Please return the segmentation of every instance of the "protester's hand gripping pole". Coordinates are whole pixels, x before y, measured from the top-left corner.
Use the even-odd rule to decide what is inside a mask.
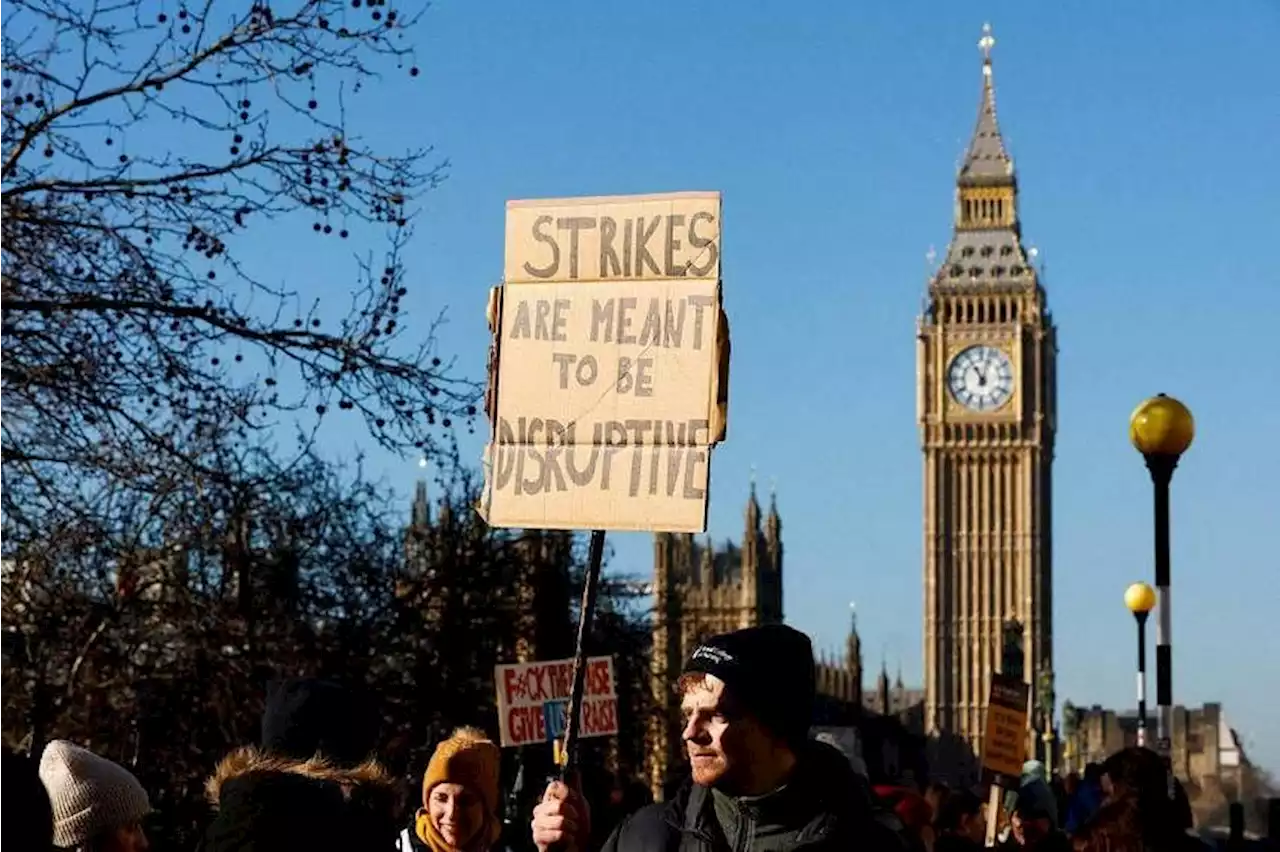
[[[587,664],[587,652],[586,643],[593,617],[602,562],[605,533],[602,529],[591,532],[588,565],[584,582],[574,660],[572,686],[566,710],[565,729],[563,742],[556,741],[555,759],[560,768],[560,779],[572,786],[577,770],[577,741],[579,737],[580,717],[585,687],[585,675]]]
[[[984,847],[991,848],[995,846],[999,829],[999,819],[1004,790],[999,783],[1001,777],[997,775],[988,792],[988,800],[986,806],[986,825],[984,841]]]

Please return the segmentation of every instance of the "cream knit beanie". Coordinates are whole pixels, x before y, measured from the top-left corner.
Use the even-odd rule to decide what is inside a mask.
[[[105,831],[128,826],[141,821],[151,810],[147,794],[135,776],[122,766],[66,741],[56,740],[47,745],[41,757],[39,775],[51,801],[54,820],[54,845],[63,848],[73,848],[82,845]]]

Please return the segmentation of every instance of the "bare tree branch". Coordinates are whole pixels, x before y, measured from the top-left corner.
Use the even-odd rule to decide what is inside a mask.
[[[411,324],[412,346],[405,340],[407,279],[401,258],[410,238],[415,200],[443,180],[447,166],[427,149],[389,152],[348,124],[346,103],[374,91],[388,72],[417,77],[410,36],[423,5],[390,8],[386,0],[224,0],[155,5],[111,0],[16,0],[6,5],[3,27],[3,275],[2,280],[4,517],[6,546],[40,534],[52,519],[95,515],[88,495],[123,483],[143,495],[163,495],[185,476],[208,476],[223,453],[272,444],[284,431],[298,431],[300,453],[324,417],[358,417],[376,442],[395,451],[437,452],[439,432],[473,420],[478,386],[453,374],[451,361],[437,352],[437,318]],[[307,283],[284,287],[243,258],[298,231],[353,246],[349,277],[330,283],[353,294],[349,309],[323,302]]]

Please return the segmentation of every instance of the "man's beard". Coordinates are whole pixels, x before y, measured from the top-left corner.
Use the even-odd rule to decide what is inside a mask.
[[[689,755],[693,779],[696,784],[706,787],[716,786],[725,776],[728,768],[723,755],[712,755],[704,752],[700,760],[693,754]]]

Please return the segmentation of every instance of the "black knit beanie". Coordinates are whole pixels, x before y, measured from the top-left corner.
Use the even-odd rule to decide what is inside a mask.
[[[793,748],[798,748],[806,741],[814,710],[816,686],[815,666],[811,641],[807,635],[789,626],[778,624],[747,628],[709,638],[695,649],[685,667],[686,674],[698,672],[713,675],[724,682],[736,701],[759,720],[768,730]]]
[[[270,753],[299,760],[307,760],[318,754],[337,765],[349,767],[358,765],[373,757],[379,733],[378,715],[372,701],[362,692],[349,689],[329,681],[296,678],[276,681],[268,685],[266,704],[262,721],[262,748]]]

